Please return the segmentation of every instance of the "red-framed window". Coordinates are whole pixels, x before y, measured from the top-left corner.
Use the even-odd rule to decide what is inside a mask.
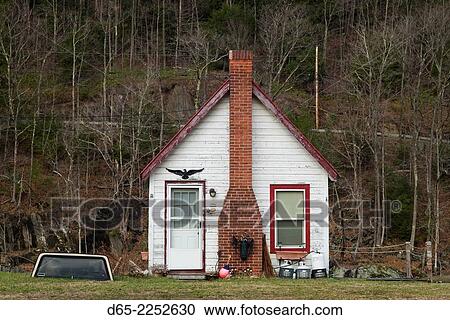
[[[310,184],[272,184],[270,187],[270,246],[272,254],[278,251],[303,252],[309,252],[310,248]]]

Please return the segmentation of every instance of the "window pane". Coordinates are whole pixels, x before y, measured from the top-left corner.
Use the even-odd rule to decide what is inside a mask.
[[[184,203],[181,208],[182,208],[183,212],[183,217],[187,218],[191,217],[191,206],[190,208],[189,204]]]
[[[171,211],[171,216],[174,217],[181,217],[183,216],[183,212],[181,207],[178,205],[174,204]]]
[[[172,198],[172,202],[170,228],[170,244],[171,248],[182,249],[198,249],[200,245],[200,235],[199,206],[198,202],[199,198],[199,190],[192,188],[172,188],[171,194]]]
[[[304,191],[276,191],[276,204],[275,202],[276,210],[276,214],[277,218],[294,220],[299,219],[304,219]]]
[[[199,212],[198,203],[198,190],[193,189],[173,188],[172,191],[172,202],[171,217],[183,217],[188,218],[194,216],[198,216]]]
[[[196,192],[192,191],[189,194],[189,203],[192,205],[196,203],[197,199],[197,197]]]
[[[81,257],[59,256],[44,256],[40,261],[40,263],[37,269],[36,275],[40,277],[46,277],[67,278],[78,279],[101,280],[111,280],[108,273],[106,263],[103,258],[91,257]]]
[[[184,214],[183,204],[182,197],[182,193],[174,190],[172,192],[172,207],[171,214],[172,212],[172,217],[182,217]]]
[[[276,246],[304,246],[303,240],[304,220],[277,220],[276,223],[277,233]]]
[[[189,192],[182,192],[182,198],[183,202],[188,203],[189,203]]]
[[[199,221],[196,219],[178,219],[176,220],[171,220],[171,229],[198,229],[199,227]]]

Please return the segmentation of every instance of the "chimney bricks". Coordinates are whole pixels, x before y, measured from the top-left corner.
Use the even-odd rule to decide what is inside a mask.
[[[229,51],[230,94],[229,117],[229,126],[230,130],[229,137],[229,187],[218,222],[219,230],[219,261],[220,267],[227,263],[239,273],[251,268],[253,275],[260,275],[262,271],[262,249],[263,245],[261,215],[252,186],[252,94],[253,80],[252,71],[253,55],[251,51],[239,51]],[[253,250],[249,258],[243,261],[238,250],[232,246],[232,237],[240,238],[246,236],[253,239]]]
[[[230,188],[237,187],[251,188],[252,184],[252,81],[253,77],[252,73],[253,55],[251,51],[238,50],[229,52],[230,93],[230,139],[229,143],[230,151],[229,157],[230,163]]]

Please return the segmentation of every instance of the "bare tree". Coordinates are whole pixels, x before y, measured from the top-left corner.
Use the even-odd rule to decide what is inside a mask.
[[[405,18],[398,26],[397,31],[402,40],[399,49],[401,59],[402,71],[402,97],[408,107],[411,118],[409,129],[412,136],[410,148],[411,158],[411,178],[413,186],[413,208],[410,241],[413,247],[416,239],[416,234],[419,206],[419,137],[424,125],[423,120],[424,99],[422,99],[423,87],[426,82],[426,71],[430,62],[430,49],[424,45],[422,37],[425,36],[424,31],[417,21],[417,17],[410,15]]]
[[[440,246],[441,213],[440,200],[440,180],[443,174],[441,157],[442,137],[450,116],[450,112],[448,103],[450,82],[450,66],[445,62],[450,60],[450,49],[448,45],[450,41],[450,7],[448,3],[428,8],[421,16],[422,27],[426,36],[426,40],[425,44],[430,50],[430,61],[427,76],[434,89],[431,93],[432,98],[430,103],[431,121],[429,130],[430,140],[428,147],[427,163],[426,167],[428,227],[428,240],[434,240],[434,246],[435,256],[434,263],[435,271],[437,271]]]
[[[345,161],[346,165],[352,172],[351,177],[342,177],[339,184],[341,189],[348,191],[350,200],[354,203],[357,217],[359,222],[357,226],[358,231],[354,251],[356,255],[363,240],[363,230],[364,212],[363,207],[364,193],[363,170],[363,160],[368,149],[365,137],[366,124],[365,121],[365,110],[362,108],[354,108],[349,100],[344,103],[340,104],[339,108],[342,112],[342,120],[338,124],[338,133],[333,135],[333,139],[340,143],[331,145],[334,151],[342,157]],[[342,245],[343,255],[345,250],[345,229],[343,213],[341,213]]]
[[[70,36],[71,75],[71,119],[67,122],[69,130],[63,135],[63,142],[66,154],[68,158],[68,168],[63,170],[65,174],[57,168],[53,171],[65,180],[66,194],[73,199],[80,199],[81,169],[80,151],[78,147],[78,142],[80,131],[81,116],[79,91],[81,71],[85,62],[84,54],[86,49],[85,44],[89,31],[89,24],[84,20],[79,12],[73,12],[69,18]],[[78,225],[78,251],[82,253],[82,247],[81,214],[78,209],[79,218]]]
[[[27,75],[29,64],[32,59],[32,54],[30,48],[32,37],[31,11],[27,5],[19,2],[16,2],[5,11],[0,19],[0,53],[6,65],[6,72],[5,76],[7,84],[7,104],[9,112],[10,120],[13,126],[13,136],[14,140],[13,153],[13,168],[11,180],[12,184],[11,201],[15,203],[20,202],[21,193],[17,190],[22,190],[21,181],[18,176],[18,161],[19,137],[24,131],[19,128],[19,120],[21,113],[27,105],[27,101],[33,93],[30,90],[24,83]]]
[[[365,109],[366,129],[362,132],[366,132],[365,138],[372,151],[374,163],[375,191],[375,211],[377,214],[375,221],[374,245],[380,245],[384,242],[386,216],[384,207],[385,193],[384,181],[385,177],[385,160],[384,135],[385,101],[391,93],[385,80],[387,71],[393,62],[393,53],[394,45],[397,40],[393,28],[392,22],[383,23],[375,30],[370,28],[366,25],[362,25],[356,30],[357,36],[353,50],[352,92],[361,104],[357,107]]]
[[[336,0],[323,0],[323,17],[324,25],[323,46],[323,52],[322,59],[325,63],[326,61],[327,56],[327,52],[328,38],[330,25],[331,21],[337,10],[338,6]]]
[[[209,66],[213,63],[219,61],[228,55],[226,54],[220,55],[221,51],[218,46],[214,45],[219,40],[201,29],[195,29],[191,32],[184,34],[180,40],[181,45],[187,52],[195,69],[196,77],[196,88],[194,101],[194,105],[197,110],[200,104],[200,93],[202,82]]]
[[[301,6],[293,3],[287,0],[284,0],[280,3],[274,3],[264,6],[262,9],[259,22],[259,28],[262,54],[265,58],[261,67],[264,72],[264,76],[269,91],[273,96],[275,83],[283,88],[291,77],[296,73],[306,56],[298,57],[298,49],[311,43],[306,38],[310,30],[304,10]],[[281,84],[281,77],[291,56],[297,57],[297,64],[286,78]],[[280,92],[280,87],[276,93]]]
[[[135,46],[136,30],[136,21],[137,3],[135,3],[139,0],[132,0],[131,13],[131,20],[130,41],[130,47],[129,66],[130,70],[132,66],[134,61]]]
[[[176,40],[175,47],[175,63],[174,61],[175,67],[178,67],[179,51],[180,39],[182,24],[182,16],[183,18],[182,11],[182,0],[178,0],[177,14],[176,29],[176,37],[175,42]]]

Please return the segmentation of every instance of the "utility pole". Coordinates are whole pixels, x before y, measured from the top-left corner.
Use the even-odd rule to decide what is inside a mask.
[[[319,129],[319,91],[318,72],[318,46],[316,46],[316,50],[315,67],[315,111],[315,125],[316,129]]]
[[[406,256],[406,276],[408,279],[412,278],[411,263],[411,242],[406,242],[406,246],[405,250]]]

